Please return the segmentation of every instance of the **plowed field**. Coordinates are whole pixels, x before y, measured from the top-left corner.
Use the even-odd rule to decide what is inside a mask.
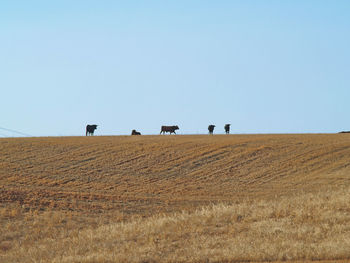
[[[25,228],[25,221],[35,220],[35,215],[55,212],[73,217],[80,227],[91,226],[95,218],[102,218],[97,224],[126,221],[136,217],[146,217],[157,214],[168,214],[185,210],[190,211],[205,206],[218,203],[237,204],[242,200],[273,200],[302,193],[313,193],[350,186],[350,134],[276,134],[272,135],[188,135],[61,137],[35,138],[0,138],[0,190],[1,224],[8,226],[8,221],[17,222],[17,236],[0,237],[0,254],[12,250],[13,244],[29,233],[19,229],[22,223]]]
[[[350,160],[350,136],[341,134],[334,135],[272,135],[186,136],[88,137],[0,139],[0,182],[1,186],[0,199],[2,203],[13,202],[30,207],[69,209],[91,212],[108,209],[117,209],[126,213],[136,213],[147,214],[162,210],[175,210],[217,201],[234,201],[242,197],[270,197],[302,190],[311,191],[332,185],[349,184]]]

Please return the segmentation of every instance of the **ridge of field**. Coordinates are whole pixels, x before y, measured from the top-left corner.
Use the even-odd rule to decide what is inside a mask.
[[[61,209],[76,209],[94,211],[109,209],[117,209],[126,213],[152,214],[156,211],[178,210],[178,209],[221,201],[235,201],[242,197],[271,197],[296,191],[314,191],[326,186],[348,184],[350,145],[350,137],[346,134],[305,134],[301,135],[272,135],[158,136],[70,137],[0,139],[0,182],[2,186],[0,193],[0,202],[16,202],[31,207],[55,207]]]
[[[0,257],[9,253],[15,255],[14,249],[23,247],[27,249],[44,240],[60,238],[67,241],[73,233],[78,234],[91,228],[101,227],[120,222],[134,222],[140,218],[148,218],[153,216],[172,215],[181,211],[192,212],[209,205],[222,204],[235,206],[243,203],[267,202],[293,199],[297,195],[318,194],[324,192],[338,193],[340,189],[349,189],[350,183],[350,134],[272,134],[270,135],[213,135],[114,136],[14,138],[0,138],[0,222],[3,227],[0,233]],[[336,258],[330,256],[312,259],[345,259],[344,257]]]

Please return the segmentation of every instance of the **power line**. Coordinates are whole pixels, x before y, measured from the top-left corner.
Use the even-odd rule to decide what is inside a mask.
[[[24,133],[14,130],[1,127],[0,128],[0,129],[10,132],[18,134],[29,137],[33,137],[34,136]]]

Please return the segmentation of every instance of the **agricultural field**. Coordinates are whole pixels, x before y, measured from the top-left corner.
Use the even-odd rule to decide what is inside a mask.
[[[301,262],[350,262],[350,134],[273,134],[267,135],[182,135],[9,138],[0,138],[0,262]]]

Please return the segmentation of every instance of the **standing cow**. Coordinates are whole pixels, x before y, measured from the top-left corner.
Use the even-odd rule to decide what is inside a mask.
[[[96,130],[98,125],[87,125],[86,128],[86,136],[91,135],[91,136],[94,135],[94,131]]]
[[[160,134],[163,134],[161,133],[165,134],[167,132],[176,134],[175,130],[178,130],[179,128],[177,125],[175,126],[161,126],[161,129]]]
[[[213,134],[213,133],[215,126],[216,125],[209,125],[208,128],[209,134]]]
[[[224,127],[226,134],[229,134],[230,132],[230,125],[232,124],[226,124]]]

